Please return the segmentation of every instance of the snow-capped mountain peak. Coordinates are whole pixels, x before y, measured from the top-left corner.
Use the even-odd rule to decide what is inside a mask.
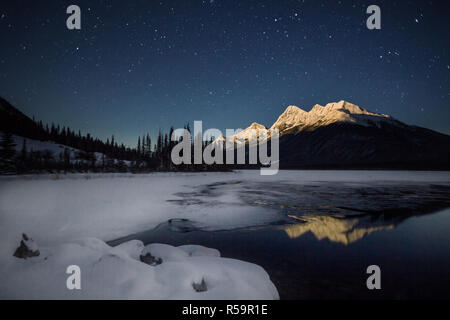
[[[248,141],[256,141],[259,136],[264,134],[267,133],[267,129],[265,126],[255,122],[253,122],[249,127],[234,135],[230,138],[233,140],[238,144],[245,144],[247,140]],[[263,138],[265,137],[260,137]]]
[[[258,123],[254,122],[247,128],[228,138],[239,145],[251,141],[256,141],[258,136],[261,136],[261,129],[267,132],[267,138],[271,136],[271,130],[278,129],[280,136],[286,134],[299,132],[305,130],[312,130],[335,123],[342,122],[351,123],[364,126],[380,126],[380,123],[388,121],[392,124],[399,125],[402,124],[388,115],[371,112],[365,109],[346,101],[342,101],[329,103],[324,106],[317,104],[312,107],[310,111],[306,111],[296,106],[292,105],[288,106],[282,114],[278,118],[276,122],[271,126],[269,130],[264,126]],[[225,141],[225,137],[220,137],[215,141]]]
[[[265,126],[255,122],[253,122],[249,127],[243,130],[244,131],[248,131],[250,129],[258,130],[259,129],[266,130],[266,127]]]
[[[371,112],[358,106],[343,100],[337,102],[329,103],[324,106],[317,104],[308,112],[305,111],[295,106],[289,106],[280,116],[270,129],[278,129],[281,134],[288,133],[294,130],[299,131],[308,128],[315,128],[328,125],[337,122],[349,122],[366,126],[381,121],[392,120],[391,116]]]
[[[308,120],[308,112],[307,112],[296,106],[291,105],[287,107],[285,111],[281,114],[276,122],[272,125],[271,129],[277,129],[282,132],[298,125],[304,123]]]
[[[267,133],[267,129],[265,126],[255,122],[253,122],[250,126],[229,137],[227,137],[228,141],[233,141],[237,146],[244,145],[248,142],[257,141],[257,138],[262,134]],[[225,137],[221,136],[214,141],[217,142],[215,143],[220,142],[224,143],[226,141]]]

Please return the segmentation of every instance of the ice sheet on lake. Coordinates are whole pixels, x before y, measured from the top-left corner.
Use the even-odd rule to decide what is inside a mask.
[[[27,233],[44,246],[84,237],[95,237],[106,241],[153,228],[171,219],[188,219],[197,227],[209,230],[228,229],[282,222],[294,222],[288,215],[298,216],[316,214],[339,216],[366,213],[414,214],[450,206],[450,172],[378,171],[281,171],[277,176],[260,176],[258,170],[232,173],[160,173],[144,175],[114,174],[27,176],[0,179],[0,256],[13,252],[23,233]]]

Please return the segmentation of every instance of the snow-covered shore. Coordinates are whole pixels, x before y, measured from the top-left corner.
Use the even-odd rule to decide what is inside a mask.
[[[265,271],[257,265],[237,260],[220,257],[220,253],[216,250],[194,245],[177,247],[161,244],[152,244],[145,247],[142,242],[134,240],[113,248],[96,238],[86,238],[55,246],[40,248],[40,256],[26,259],[11,257],[3,257],[0,276],[0,299],[7,299],[279,299],[278,292]],[[66,274],[67,266],[76,265],[81,269],[80,283],[81,289],[69,290],[65,284],[70,274]],[[161,264],[151,266],[140,261],[140,254],[147,252],[162,260]],[[201,291],[196,290],[195,286],[204,283]]]

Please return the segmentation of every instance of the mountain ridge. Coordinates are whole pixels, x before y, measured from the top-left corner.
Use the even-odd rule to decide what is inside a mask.
[[[407,125],[395,119],[389,115],[371,112],[354,104],[344,100],[337,102],[328,103],[324,106],[316,104],[312,107],[310,111],[306,111],[295,105],[289,105],[281,115],[277,119],[270,128],[266,128],[264,125],[254,122],[248,127],[244,129],[240,132],[230,137],[233,140],[238,143],[242,143],[242,140],[250,140],[256,138],[257,135],[250,133],[250,129],[257,130],[265,130],[268,137],[271,135],[271,130],[278,129],[280,136],[287,134],[299,132],[303,130],[313,130],[319,127],[328,125],[338,122],[346,122],[364,126],[379,125],[379,122],[388,122],[400,126],[405,126]],[[218,140],[224,141],[225,137],[219,137]]]
[[[450,136],[430,129],[405,124],[387,115],[372,112],[346,101],[342,101],[329,103],[324,106],[316,105],[308,112],[294,106],[288,106],[269,129],[261,124],[254,122],[247,128],[232,136],[236,145],[232,148],[246,147],[249,141],[258,141],[262,129],[266,134],[266,138],[270,139],[270,128],[280,129],[279,150],[280,168],[364,168],[435,169],[450,170]],[[88,136],[82,137],[69,130],[56,133],[44,129],[41,122],[35,122],[0,97],[0,130],[8,131],[19,136],[42,141],[49,140],[87,152],[100,152],[118,159],[128,160],[136,157],[136,150],[125,150],[123,147],[106,143]],[[215,142],[219,140],[225,141],[225,137],[218,137]],[[229,168],[247,168],[246,166],[236,167],[230,166]],[[270,153],[271,144],[269,143],[268,148]]]
[[[328,125],[335,122],[350,122],[362,125],[370,125],[369,121],[375,122],[382,121],[396,121],[391,116],[383,114],[371,112],[347,101],[341,100],[342,101],[329,103],[324,106],[318,104],[314,105],[310,111],[306,111],[296,106],[288,106],[284,112],[279,117],[276,122],[272,125],[270,129],[278,129],[282,135],[284,131],[292,129],[296,127],[310,127]]]
[[[450,136],[430,129],[405,124],[389,115],[372,112],[344,100],[337,102],[332,102],[322,106],[317,104],[308,111],[292,105],[288,106],[268,130],[262,124],[260,130],[264,130],[270,140],[270,129],[279,129],[280,168],[371,168],[450,169]],[[236,148],[257,142],[256,137],[262,133],[253,131],[251,126],[230,138],[236,142]],[[222,142],[226,139],[221,137]]]

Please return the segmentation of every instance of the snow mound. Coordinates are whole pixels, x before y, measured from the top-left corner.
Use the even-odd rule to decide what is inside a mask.
[[[177,247],[163,244],[152,244],[144,247],[143,242],[135,240],[124,243],[116,247],[111,247],[101,240],[93,238],[87,238],[51,247],[43,247],[41,256],[26,260],[10,257],[0,268],[0,298],[17,299],[279,299],[278,292],[263,268],[254,264],[232,259],[222,258],[217,250],[193,245]],[[69,265],[78,265],[81,271],[81,290],[68,290],[65,284],[69,276],[66,272]],[[139,261],[139,255],[148,252],[157,257],[163,259],[162,263],[156,266],[150,266]]]

